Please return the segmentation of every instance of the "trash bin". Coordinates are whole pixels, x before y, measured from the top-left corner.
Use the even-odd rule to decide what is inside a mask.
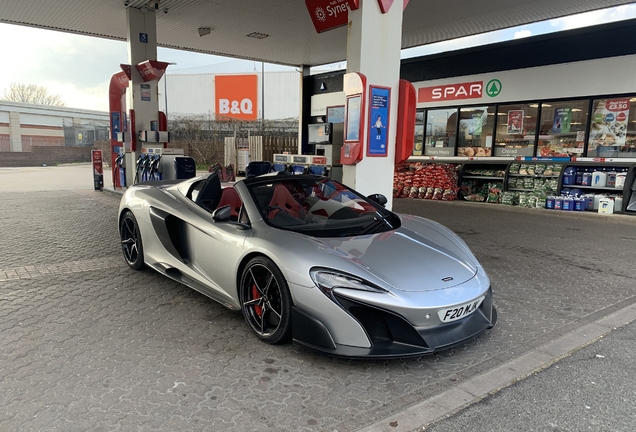
[[[176,176],[176,179],[187,179],[192,178],[196,176],[196,165],[194,160],[192,157],[184,156],[178,156],[174,158],[174,164]]]

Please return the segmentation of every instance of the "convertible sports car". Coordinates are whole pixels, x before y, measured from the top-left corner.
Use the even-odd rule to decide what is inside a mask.
[[[381,195],[364,196],[329,178],[308,175],[270,174],[222,185],[216,173],[187,180],[146,182],[129,188],[122,197],[119,213],[119,228],[124,259],[131,268],[140,269],[145,265],[210,297],[231,309],[240,309],[253,332],[264,342],[277,343],[290,340],[315,350],[338,356],[361,358],[384,358],[418,356],[461,342],[495,325],[497,317],[488,276],[463,240],[442,225],[420,217],[396,214],[384,208],[387,199]]]

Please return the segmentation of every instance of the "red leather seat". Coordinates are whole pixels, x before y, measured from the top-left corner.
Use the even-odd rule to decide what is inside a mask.
[[[269,211],[268,216],[270,219],[276,216],[277,213],[282,210],[297,218],[304,219],[305,214],[302,207],[293,197],[287,188],[282,183],[275,186],[273,194],[268,207],[277,207]]]
[[[237,220],[239,215],[242,204],[241,200],[236,190],[232,187],[227,187],[222,190],[221,198],[219,204],[217,208],[220,208],[224,206],[229,205],[231,209],[231,218]]]

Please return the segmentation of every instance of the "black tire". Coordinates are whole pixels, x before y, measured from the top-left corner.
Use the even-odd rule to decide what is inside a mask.
[[[123,255],[126,262],[131,269],[140,270],[145,267],[142,241],[137,221],[131,211],[127,211],[122,218],[119,229]]]
[[[262,341],[273,344],[288,342],[291,338],[291,312],[292,302],[288,286],[282,274],[276,265],[269,259],[265,257],[254,257],[244,268],[240,281],[239,291],[243,314],[251,329]]]

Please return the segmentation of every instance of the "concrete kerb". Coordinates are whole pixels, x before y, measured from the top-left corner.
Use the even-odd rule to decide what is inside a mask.
[[[616,329],[636,320],[636,305],[630,305],[596,321],[585,325],[576,330],[483,374],[470,379],[453,388],[368,426],[361,428],[356,432],[402,432],[418,430],[424,430],[433,423],[448,417],[515,383],[547,368],[560,360],[593,343]]]

